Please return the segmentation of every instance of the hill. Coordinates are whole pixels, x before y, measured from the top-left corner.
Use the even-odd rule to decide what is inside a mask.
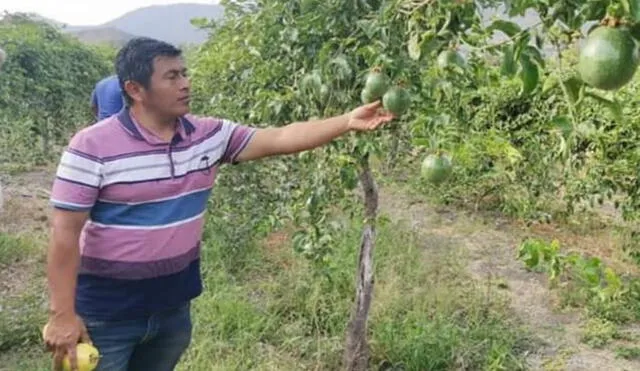
[[[80,39],[88,43],[101,42],[109,42],[119,44],[135,36],[146,36],[166,41],[177,45],[204,42],[207,37],[207,32],[197,28],[190,23],[193,18],[221,19],[225,10],[221,5],[211,4],[180,3],[182,4],[159,5],[140,8],[124,14],[120,17],[98,26],[85,26],[67,25],[63,30],[75,35]]]
[[[119,47],[123,45],[135,36],[133,35],[113,27],[97,27],[95,28],[80,29],[72,32],[71,33],[83,42],[90,43],[104,43],[113,45]]]
[[[103,24],[95,26],[77,25],[65,25],[55,21],[46,19],[50,23],[62,27],[65,31],[75,35],[81,40],[88,43],[108,43],[119,45],[136,36],[146,36],[167,41],[174,44],[198,44],[206,40],[208,32],[198,29],[190,23],[193,18],[222,19],[224,12],[223,6],[216,4],[178,3],[167,5],[157,5],[139,8]],[[494,17],[507,18],[504,6],[500,5],[496,8],[489,8],[481,9],[481,16],[486,24]],[[511,18],[511,20],[523,27],[531,26],[539,22],[538,14],[532,10],[528,10],[524,16]],[[503,41],[506,35],[496,34],[493,41],[498,42]],[[544,51],[549,53],[548,49]]]

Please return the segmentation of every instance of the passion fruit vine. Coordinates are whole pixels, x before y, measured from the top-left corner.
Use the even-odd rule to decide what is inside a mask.
[[[440,184],[449,178],[452,172],[452,164],[451,159],[448,155],[441,153],[431,154],[424,159],[421,166],[421,174],[424,179],[433,184]]]
[[[624,26],[614,27],[607,25],[600,25],[588,35],[587,39],[580,52],[577,68],[582,80],[592,87],[603,90],[617,90],[629,82],[637,71],[639,59],[638,48],[634,39],[630,33]]]

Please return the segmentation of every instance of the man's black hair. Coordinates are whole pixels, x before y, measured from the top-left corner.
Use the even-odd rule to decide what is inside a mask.
[[[156,57],[177,57],[182,55],[181,50],[170,44],[159,40],[145,37],[136,37],[127,42],[118,52],[115,63],[115,67],[124,99],[128,106],[132,104],[132,98],[124,91],[124,83],[128,80],[134,81],[148,89],[151,81],[151,77],[153,73],[153,63]]]

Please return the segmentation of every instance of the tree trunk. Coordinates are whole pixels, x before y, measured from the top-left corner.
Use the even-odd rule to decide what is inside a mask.
[[[360,181],[364,192],[365,214],[365,222],[363,230],[359,254],[359,262],[356,280],[356,296],[350,320],[347,328],[346,345],[343,361],[344,370],[352,371],[363,371],[367,370],[369,355],[367,339],[367,323],[374,285],[373,256],[375,245],[375,226],[378,204],[378,194],[375,182],[370,168],[368,156],[365,156],[361,163]]]

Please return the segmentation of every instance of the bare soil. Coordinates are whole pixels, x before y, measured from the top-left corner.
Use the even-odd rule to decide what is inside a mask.
[[[37,254],[29,256],[19,255],[13,263],[7,266],[0,265],[0,297],[9,298],[23,292],[36,276],[35,271],[44,269],[41,263],[46,250],[46,239],[49,217],[48,202],[53,170],[49,169],[44,169],[9,177],[0,173],[0,181],[2,189],[0,215],[0,233],[16,236],[26,236],[36,244]]]
[[[507,291],[513,311],[526,323],[528,328],[541,340],[541,347],[527,357],[528,364],[531,370],[602,371],[623,371],[640,370],[640,362],[617,358],[614,352],[608,349],[594,349],[581,342],[583,319],[578,311],[561,313],[557,309],[557,294],[549,290],[545,276],[527,271],[522,263],[516,259],[518,245],[527,236],[532,235],[532,229],[527,230],[508,220],[496,217],[489,221],[481,216],[432,206],[415,200],[400,191],[391,189],[380,189],[380,211],[395,220],[408,222],[414,230],[424,236],[427,255],[430,247],[437,248],[438,240],[447,239],[458,245],[462,245],[468,253],[468,270],[474,278],[480,281],[500,282],[500,286]],[[603,246],[597,235],[588,243],[589,236],[563,232],[551,235],[563,242],[577,239],[588,250],[598,246],[601,250]],[[549,232],[545,226],[538,234]]]

